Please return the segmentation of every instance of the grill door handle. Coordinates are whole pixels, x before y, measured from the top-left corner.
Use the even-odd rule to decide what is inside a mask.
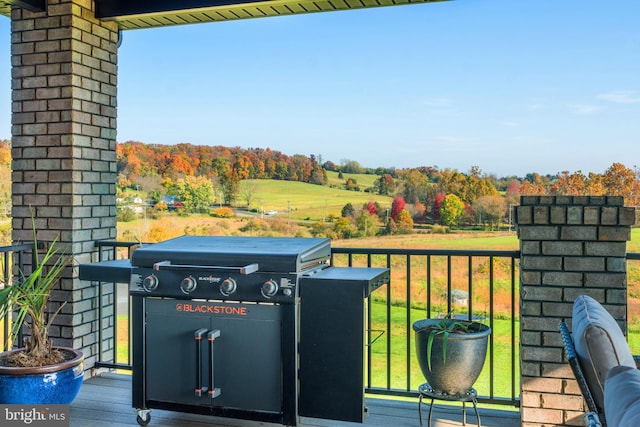
[[[201,270],[213,270],[236,271],[240,274],[247,275],[259,271],[259,264],[255,263],[247,265],[242,267],[224,266],[199,265],[179,264],[172,264],[171,261],[161,261],[153,264],[153,269],[157,271],[161,270],[171,270],[188,269],[192,270],[196,269]]]
[[[220,336],[220,330],[215,329],[208,332],[207,337],[209,344],[209,383],[208,394],[211,399],[218,397],[221,393],[221,389],[214,386],[214,345],[215,339]]]
[[[195,397],[202,397],[203,393],[206,394],[208,389],[202,386],[202,339],[205,334],[209,331],[205,328],[201,328],[194,332],[195,348],[195,366],[196,370],[195,387]]]

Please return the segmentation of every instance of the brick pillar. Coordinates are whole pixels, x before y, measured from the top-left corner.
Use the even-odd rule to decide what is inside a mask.
[[[95,239],[116,238],[115,183],[117,40],[117,24],[95,20],[92,0],[48,0],[47,12],[33,13],[14,6],[11,19],[12,99],[12,154],[13,160],[12,191],[13,241],[31,241],[31,206],[34,210],[38,229],[38,239],[43,242],[52,241],[57,235],[74,258],[75,265],[90,261]],[[53,306],[67,301],[50,332],[56,344],[82,349],[85,353],[87,369],[94,365],[97,342],[96,290],[90,283],[77,280],[77,269],[68,269],[60,289],[52,296]]]
[[[584,426],[583,413],[586,408],[574,377],[567,362],[558,328],[560,321],[571,319],[573,301],[579,294],[587,294],[599,301],[608,309],[626,332],[627,293],[626,268],[626,243],[630,238],[630,227],[635,221],[635,208],[623,207],[623,197],[591,196],[523,196],[516,213],[521,254],[520,267],[520,298],[521,327],[520,334],[521,366],[521,416],[523,427],[544,426]]]

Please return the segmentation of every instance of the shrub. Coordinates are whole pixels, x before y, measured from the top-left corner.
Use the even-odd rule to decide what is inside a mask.
[[[214,216],[220,218],[230,218],[234,216],[234,210],[228,207],[219,207],[214,210]]]
[[[446,234],[450,232],[449,227],[441,225],[435,224],[431,229],[431,233],[436,234]]]
[[[125,222],[129,222],[134,220],[138,217],[134,210],[129,207],[125,206],[117,208],[117,221]]]

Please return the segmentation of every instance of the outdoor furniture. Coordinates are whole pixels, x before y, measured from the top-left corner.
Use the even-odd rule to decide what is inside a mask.
[[[625,366],[618,366],[611,369],[608,373],[605,382],[605,411],[607,419],[607,425],[610,427],[633,427],[640,426],[640,372],[637,368]]]
[[[560,330],[570,366],[577,381],[582,394],[589,410],[585,415],[585,422],[587,427],[598,427],[602,426],[601,419],[604,420],[604,414],[599,413],[592,395],[581,368],[578,360],[570,333],[565,322],[560,322]]]
[[[585,415],[585,423],[586,427],[602,427],[602,425],[599,418],[597,413],[593,412],[587,412]]]
[[[581,295],[574,302],[572,314],[572,332],[570,333],[566,323],[560,322],[560,330],[569,363],[588,408],[585,420],[587,426],[630,427],[637,424],[628,424],[627,422],[636,410],[639,418],[633,420],[640,420],[640,373],[636,368],[636,362],[630,350],[625,337],[616,321],[604,307],[592,297]],[[609,413],[612,420],[606,418],[605,413]],[[628,418],[621,422],[623,415]]]

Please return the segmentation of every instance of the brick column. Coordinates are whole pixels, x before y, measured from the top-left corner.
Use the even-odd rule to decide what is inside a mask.
[[[92,261],[90,254],[94,249],[93,240],[116,237],[115,178],[117,42],[117,24],[95,20],[92,0],[48,0],[47,12],[33,13],[14,6],[12,13],[12,154],[13,160],[12,191],[13,241],[31,241],[31,206],[36,214],[39,241],[48,242],[58,236],[74,257],[75,264]],[[97,321],[96,310],[96,290],[91,284],[77,280],[77,269],[68,269],[60,289],[52,297],[54,307],[63,301],[67,303],[50,331],[55,343],[81,349],[85,352],[87,369],[95,362]]]
[[[626,332],[627,293],[626,268],[626,243],[630,238],[630,226],[635,223],[635,209],[623,206],[623,197],[589,196],[523,196],[516,213],[521,254],[520,269],[520,298],[521,327],[520,334],[521,366],[521,416],[523,427],[544,426],[585,425],[582,416],[586,408],[574,377],[567,362],[558,328],[560,321],[571,319],[573,301],[579,294],[588,294],[605,305]]]

